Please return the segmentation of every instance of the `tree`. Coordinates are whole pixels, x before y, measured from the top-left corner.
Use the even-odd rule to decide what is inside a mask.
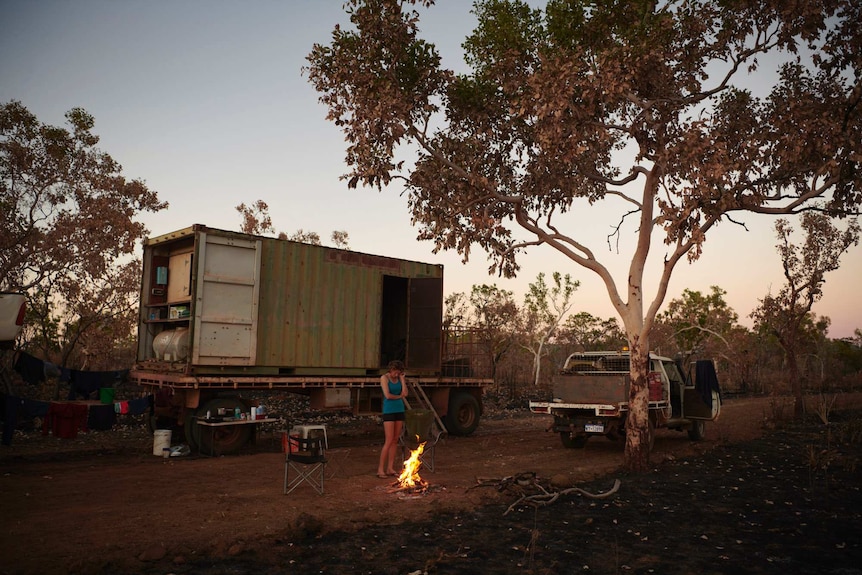
[[[562,276],[559,272],[554,272],[552,276],[554,281],[553,286],[546,285],[544,273],[539,273],[535,282],[529,284],[521,312],[520,328],[523,348],[533,355],[533,367],[534,385],[539,386],[542,358],[545,354],[545,346],[555,334],[562,319],[572,306],[571,297],[579,285],[579,281],[573,281],[569,275]]]
[[[536,246],[548,246],[599,277],[624,327],[631,352],[631,388],[624,463],[630,471],[648,470],[648,338],[679,260],[699,258],[707,232],[720,223],[741,225],[737,213],[788,214],[818,208],[832,215],[857,210],[862,194],[860,98],[862,94],[862,6],[850,0],[811,0],[791,10],[771,1],[682,0],[663,4],[650,0],[596,2],[550,0],[543,12],[517,0],[478,0],[473,6],[479,25],[463,44],[469,71],[461,75],[442,68],[436,46],[418,37],[419,13],[412,5],[432,6],[433,0],[346,0],[352,28],[335,27],[329,45],[316,44],[308,57],[307,75],[347,140],[347,184],[380,188],[396,181],[404,185],[419,239],[433,241],[435,250],[457,250],[466,261],[475,246],[489,253],[491,271],[514,277],[520,257]],[[582,232],[596,216],[588,209],[599,202],[620,215],[613,237],[632,257],[619,284]],[[757,97],[740,84],[771,53],[788,56],[769,95]],[[647,291],[645,272],[655,236],[664,241],[655,292]],[[405,146],[416,160],[402,160]]]
[[[349,248],[349,237],[347,231],[339,231],[337,230],[332,232],[330,236],[330,240],[336,248],[348,250]]]
[[[240,229],[243,233],[255,235],[276,234],[269,212],[268,204],[262,200],[257,200],[253,205],[247,206],[243,203],[235,207],[242,217],[242,223]],[[321,245],[320,235],[316,232],[300,229],[290,235],[283,232],[278,233],[277,238],[314,245]],[[334,246],[341,249],[349,249],[349,237],[347,231],[332,231],[330,238]]]
[[[469,342],[468,348],[461,347],[455,353],[473,355],[472,366],[490,376],[496,383],[500,383],[500,368],[504,358],[508,358],[516,339],[516,324],[519,311],[511,291],[502,290],[497,285],[472,285],[469,296],[462,292],[454,292],[445,297],[443,319],[443,328],[447,336],[463,344]],[[507,378],[511,383],[510,391],[511,397],[515,396],[515,379]]]
[[[468,324],[469,310],[465,294],[462,292],[454,292],[445,297],[444,302],[444,309],[442,325],[444,330],[448,330],[462,326],[466,327]]]
[[[247,207],[244,202],[235,207],[242,217],[242,223],[240,229],[242,233],[254,235],[262,235],[268,233],[275,233],[271,218],[268,212],[268,204],[262,200],[258,200],[253,204]]]
[[[168,207],[141,180],[126,180],[121,167],[112,157],[96,148],[100,138],[93,133],[95,119],[83,109],[75,108],[65,114],[69,129],[43,124],[19,102],[12,101],[0,106],[0,290],[26,290],[32,311],[28,316],[29,325],[24,335],[47,357],[49,353],[60,353],[60,364],[67,365],[82,342],[100,340],[99,346],[128,345],[140,282],[140,261],[134,257],[137,244],[149,232],[136,218],[141,211],[156,212]]]
[[[568,316],[560,328],[556,339],[566,348],[567,354],[573,351],[595,351],[619,349],[626,345],[626,338],[615,318],[610,318],[603,320],[586,312],[581,312]]]
[[[837,340],[833,340],[834,353],[840,361],[842,369],[841,375],[857,378],[862,372],[862,331],[857,327],[854,331],[854,337]]]
[[[858,245],[859,222],[853,219],[843,231],[835,227],[828,216],[814,212],[806,212],[801,217],[801,225],[805,233],[804,244],[797,246],[792,243],[793,229],[785,218],[776,222],[775,227],[779,242],[776,246],[782,260],[785,282],[777,295],[767,294],[752,313],[756,328],[774,335],[785,353],[788,377],[795,400],[794,411],[796,417],[801,418],[804,413],[804,398],[799,372],[799,356],[807,340],[813,344],[817,330],[816,322],[811,316],[811,308],[821,297],[826,273],[838,268],[841,255],[851,246]]]
[[[727,336],[737,323],[739,317],[734,310],[730,308],[724,299],[726,292],[717,286],[711,286],[711,294],[705,296],[701,292],[685,289],[681,298],[671,300],[668,304],[665,312],[658,314],[656,320],[670,327],[679,353],[683,356],[684,364],[693,355],[703,352],[706,345],[710,340],[720,340],[723,348],[729,347]]]
[[[466,328],[473,332],[479,346],[487,357],[492,369],[492,377],[495,377],[499,361],[512,345],[514,341],[515,323],[518,310],[511,291],[503,290],[494,285],[473,285],[469,297],[461,292],[455,292],[446,297],[443,324],[445,329]]]
[[[518,310],[511,291],[501,289],[494,285],[473,285],[469,299],[473,312],[473,325],[478,331],[486,349],[492,366],[492,377],[496,377],[497,368],[502,357],[514,343],[515,323]]]

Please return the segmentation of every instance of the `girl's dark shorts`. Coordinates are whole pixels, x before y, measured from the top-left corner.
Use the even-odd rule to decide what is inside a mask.
[[[386,413],[382,415],[383,421],[405,421],[405,412],[401,411],[403,412]]]

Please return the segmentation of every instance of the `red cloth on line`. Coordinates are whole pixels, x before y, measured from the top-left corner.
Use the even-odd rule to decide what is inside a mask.
[[[61,438],[72,439],[76,437],[79,429],[85,432],[88,431],[87,423],[88,411],[88,406],[84,404],[50,402],[47,415],[43,423],[43,435],[47,435],[49,431],[56,437]]]

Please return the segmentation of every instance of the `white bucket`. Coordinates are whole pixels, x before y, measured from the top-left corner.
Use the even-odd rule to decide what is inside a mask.
[[[172,430],[160,430],[158,429],[154,431],[153,455],[161,457],[163,456],[163,451],[166,447],[168,450],[171,446],[171,442]]]

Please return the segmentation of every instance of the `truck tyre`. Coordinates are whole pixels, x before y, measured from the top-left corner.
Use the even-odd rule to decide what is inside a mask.
[[[448,410],[445,421],[448,432],[453,435],[466,436],[474,432],[478,425],[481,413],[479,402],[472,394],[464,392],[455,392],[450,398]]]
[[[705,422],[702,420],[693,420],[691,427],[688,430],[688,434],[689,438],[693,441],[700,441],[704,439],[705,435]]]
[[[183,420],[183,428],[186,441],[191,451],[197,451],[201,449],[200,438],[200,426],[198,426],[196,421],[197,411],[193,409],[188,409],[184,411]]]
[[[589,436],[585,435],[578,435],[573,437],[572,434],[566,431],[561,431],[560,434],[561,441],[563,446],[568,449],[576,448],[580,449],[584,448]]]
[[[205,452],[218,455],[234,453],[243,447],[251,438],[253,431],[253,425],[233,425],[203,429],[196,425],[200,430],[200,439],[201,449]],[[237,406],[244,413],[248,411],[248,407],[242,399],[234,397],[225,397],[212,399],[204,404],[203,408],[199,409],[197,413],[205,415],[209,411],[215,417],[219,408],[224,408],[233,413]]]

